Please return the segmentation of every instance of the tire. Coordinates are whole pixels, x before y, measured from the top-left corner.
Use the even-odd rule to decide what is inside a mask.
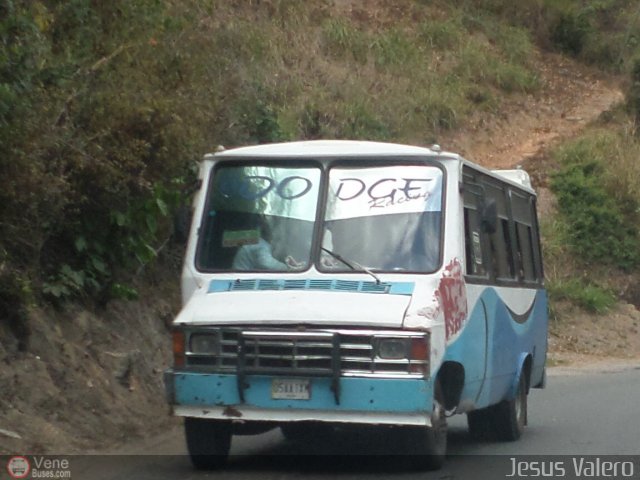
[[[201,470],[208,470],[220,468],[226,464],[231,445],[232,431],[231,423],[226,421],[212,420],[186,417],[184,424],[187,447],[190,457],[192,463],[195,468]]]
[[[444,401],[440,384],[436,382],[434,390],[434,396],[433,409],[431,417],[431,427],[424,427],[413,429],[409,439],[411,443],[408,446],[408,450],[411,455],[411,465],[421,470],[439,470],[444,464],[446,458],[447,444],[447,423],[444,406]]]
[[[469,432],[474,439],[481,440],[489,440],[495,437],[494,418],[493,413],[495,412],[490,408],[485,408],[472,411],[467,414],[467,420]]]
[[[497,439],[504,441],[513,441],[518,440],[521,436],[527,423],[527,388],[525,376],[523,371],[520,377],[517,390],[513,399],[509,400],[505,400],[493,407],[493,420]]]

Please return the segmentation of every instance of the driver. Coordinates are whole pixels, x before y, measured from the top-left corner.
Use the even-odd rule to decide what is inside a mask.
[[[263,219],[260,226],[260,236],[257,243],[250,244],[241,246],[233,260],[232,267],[234,270],[245,271],[259,271],[263,270],[276,271],[284,271],[298,269],[304,267],[304,262],[298,262],[290,255],[285,258],[285,263],[274,257],[272,245],[268,242],[271,238],[269,227]]]

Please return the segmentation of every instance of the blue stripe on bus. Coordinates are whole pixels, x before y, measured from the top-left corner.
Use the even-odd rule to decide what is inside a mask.
[[[398,295],[411,296],[414,290],[415,282],[390,282],[358,281],[339,279],[244,279],[240,280],[212,280],[209,285],[208,293],[217,293],[235,291],[260,291],[295,290],[332,291]]]

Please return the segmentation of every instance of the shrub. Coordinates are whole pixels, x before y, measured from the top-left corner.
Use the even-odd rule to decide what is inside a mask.
[[[501,49],[508,62],[520,65],[527,63],[533,53],[533,46],[529,34],[525,29],[507,26],[506,27],[496,21],[495,27],[490,30],[497,44]]]
[[[551,187],[557,196],[559,211],[568,226],[568,242],[575,254],[585,262],[604,262],[625,269],[631,269],[640,263],[640,240],[637,227],[639,206],[638,199],[630,196],[616,197],[619,193],[612,190],[608,172],[605,166],[612,163],[610,157],[615,155],[610,136],[596,136],[591,138],[582,139],[561,149],[558,154],[561,165],[560,169],[552,175]]]
[[[585,45],[587,37],[591,34],[593,28],[587,16],[584,12],[576,11],[568,11],[560,14],[555,23],[551,27],[551,37],[554,44],[561,50],[575,56],[579,55],[583,49]]]
[[[432,132],[438,133],[441,130],[451,130],[457,125],[459,112],[457,112],[453,104],[442,97],[434,95],[428,98],[423,104],[418,107],[419,111],[424,117]]]
[[[626,94],[626,104],[628,110],[634,118],[636,125],[640,125],[640,59],[634,59],[633,66],[631,72],[631,84]],[[636,135],[640,130],[636,128]]]
[[[388,140],[392,135],[387,124],[373,112],[371,108],[363,101],[346,102],[341,113],[342,117],[340,121],[342,127],[337,136],[341,138]]]
[[[176,88],[166,71],[180,68],[164,61],[170,57],[158,54],[156,47],[164,7],[154,0],[97,3],[87,0],[64,2],[30,2],[17,0],[0,6],[0,152],[0,176],[6,180],[0,193],[0,248],[10,269],[18,269],[38,293],[54,299],[101,296],[118,271],[148,261],[169,233],[167,218],[183,185],[172,182],[185,174],[184,155],[192,141],[178,114],[179,99],[163,94]],[[129,221],[116,222],[115,217]]]
[[[241,125],[246,132],[250,143],[270,143],[285,140],[285,136],[280,126],[276,109],[271,105],[261,100],[257,100],[254,102],[242,104],[243,110],[240,114]]]

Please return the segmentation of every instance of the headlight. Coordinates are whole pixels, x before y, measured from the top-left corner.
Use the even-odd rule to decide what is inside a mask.
[[[377,355],[383,359],[390,359],[395,360],[408,358],[408,342],[404,339],[380,339],[378,342]]]
[[[190,335],[189,348],[190,352],[196,354],[208,354],[213,355],[218,353],[218,348],[219,344],[217,335],[208,333],[196,333]]]

